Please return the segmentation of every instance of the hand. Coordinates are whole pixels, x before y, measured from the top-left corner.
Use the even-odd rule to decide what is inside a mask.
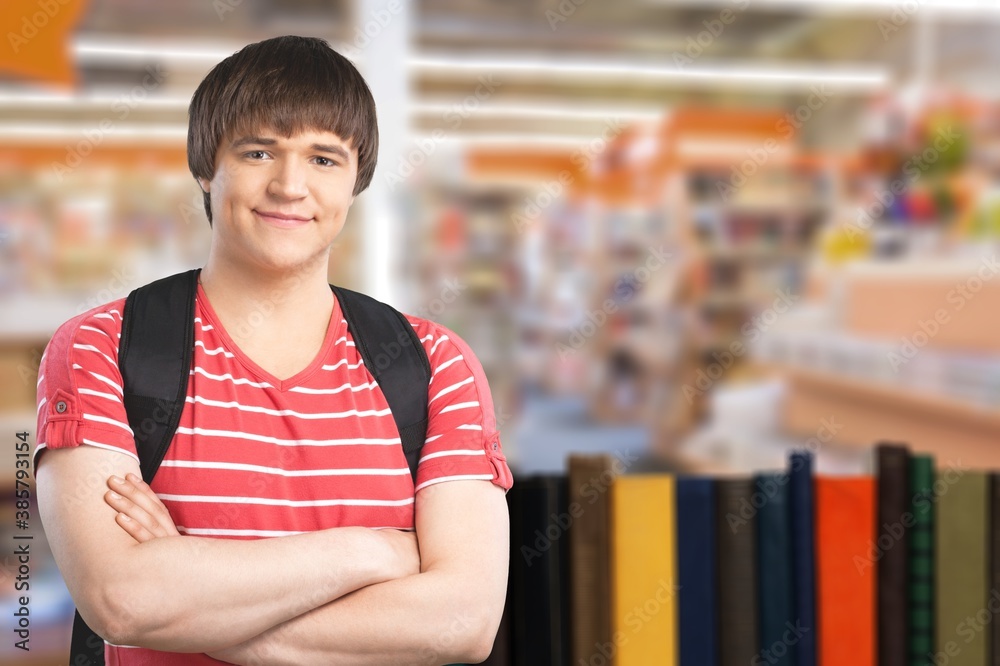
[[[135,475],[130,473],[123,480],[115,476],[110,477],[107,483],[110,489],[104,496],[106,503],[118,512],[116,519],[117,524],[138,542],[143,543],[159,537],[180,535],[166,508],[147,484]]]

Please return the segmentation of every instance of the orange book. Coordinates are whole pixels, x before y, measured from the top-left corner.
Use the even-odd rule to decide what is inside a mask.
[[[878,553],[874,541],[876,517],[876,486],[874,477],[815,477],[817,609],[818,625],[818,666],[874,666],[876,661],[876,579]]]

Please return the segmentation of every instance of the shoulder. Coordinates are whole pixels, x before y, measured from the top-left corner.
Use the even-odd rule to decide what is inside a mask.
[[[438,365],[450,361],[454,361],[460,355],[464,365],[479,366],[479,362],[474,352],[464,339],[453,330],[441,324],[428,319],[408,314],[404,314],[427,353],[433,371]]]
[[[113,352],[117,355],[118,343],[120,336],[125,297],[89,309],[67,320],[57,328],[48,344],[43,358],[43,362],[60,358],[64,360],[74,355],[73,350],[98,350],[104,353]]]

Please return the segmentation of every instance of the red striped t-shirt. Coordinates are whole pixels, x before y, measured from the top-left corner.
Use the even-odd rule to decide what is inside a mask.
[[[483,479],[509,490],[513,481],[501,447],[490,392],[482,367],[466,343],[446,327],[422,318],[405,315],[427,352],[432,374],[428,390],[428,429],[414,485],[402,450],[398,430],[381,390],[365,367],[335,297],[330,293],[334,306],[322,348],[310,365],[289,379],[279,380],[244,355],[224,330],[199,283],[195,308],[195,345],[185,404],[176,433],[151,486],[166,506],[181,533],[208,537],[250,539],[281,536],[340,526],[414,529],[414,493],[431,484],[460,479]],[[81,314],[60,326],[47,346],[41,362],[38,384],[38,442],[34,463],[39,465],[43,451],[85,444],[117,451],[137,459],[134,437],[122,403],[122,381],[117,362],[124,298]],[[130,664],[218,663],[203,655],[180,655],[108,645],[108,663]]]

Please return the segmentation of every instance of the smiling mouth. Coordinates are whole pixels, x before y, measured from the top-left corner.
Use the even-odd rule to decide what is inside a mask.
[[[273,212],[266,212],[255,209],[253,211],[256,216],[264,221],[276,226],[288,228],[300,227],[312,221],[312,218],[307,218],[300,216],[290,215]]]

